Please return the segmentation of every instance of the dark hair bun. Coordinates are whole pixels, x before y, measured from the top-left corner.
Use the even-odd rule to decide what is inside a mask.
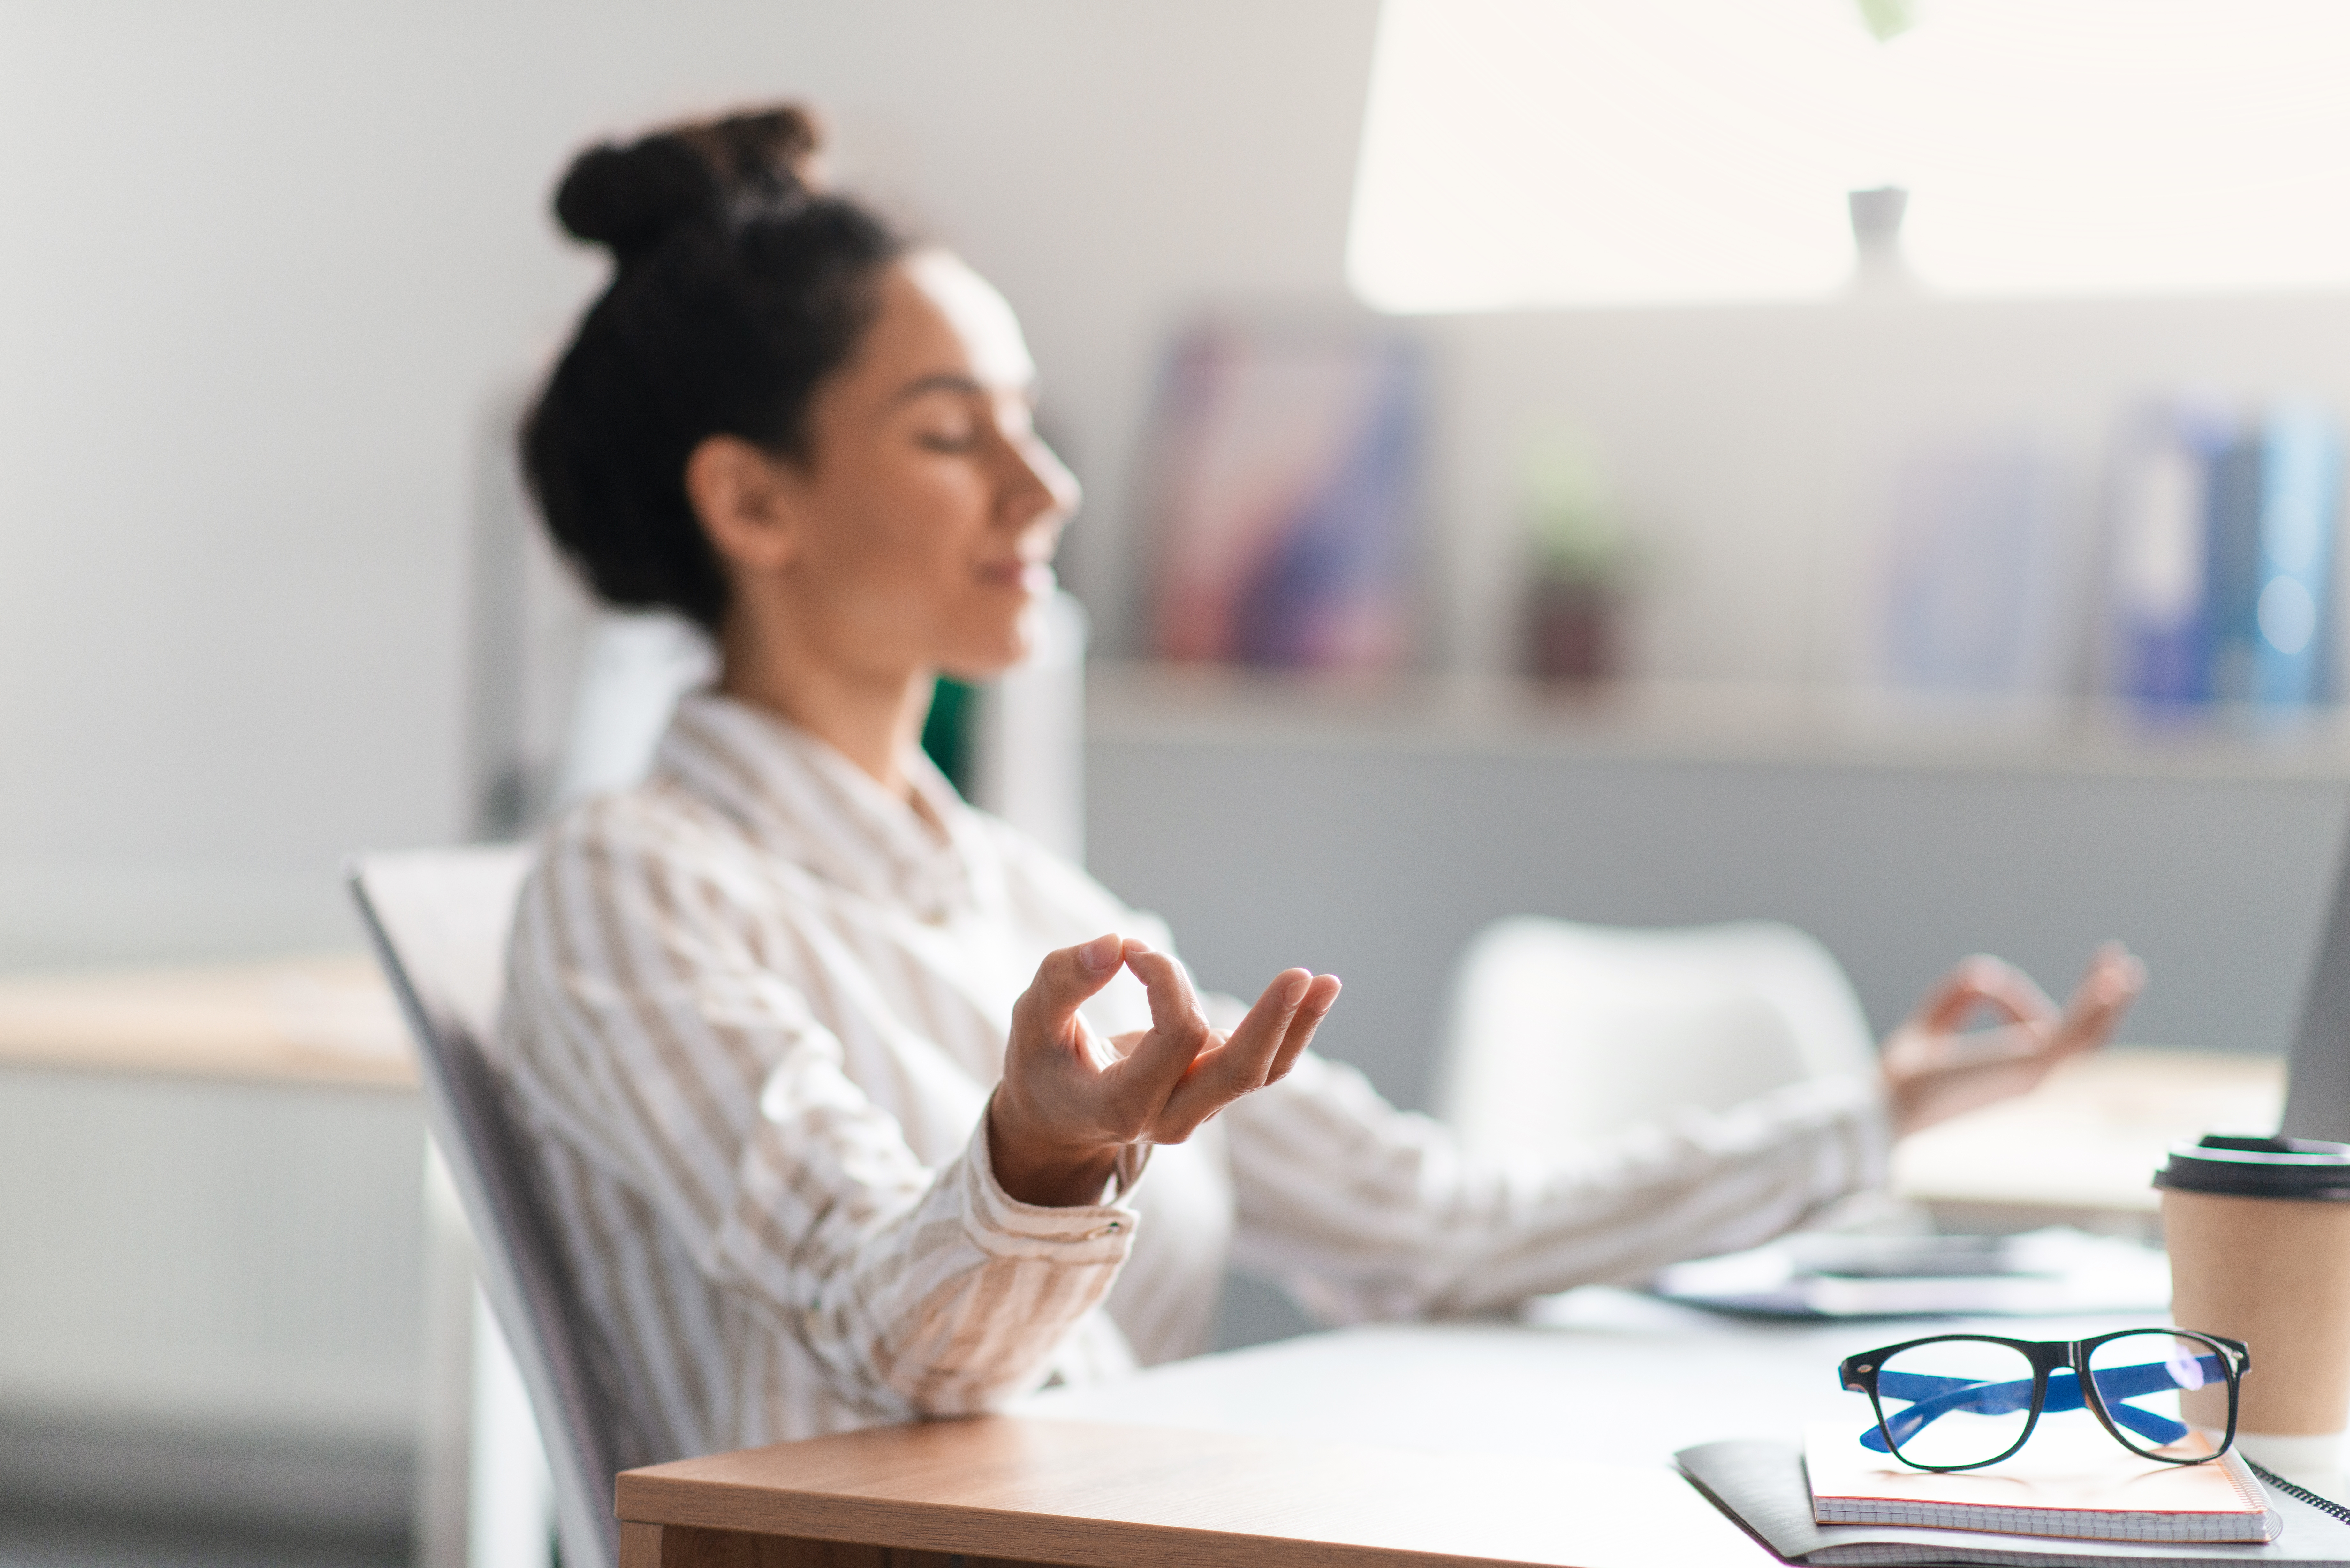
[[[718,227],[732,218],[787,208],[805,198],[812,190],[812,166],[822,138],[814,118],[796,107],[786,106],[655,132],[629,146],[602,143],[577,158],[555,195],[556,214],[567,233],[583,241],[608,246],[624,270],[650,254],[674,234],[697,227]]]
[[[670,607],[718,632],[729,610],[730,581],[684,487],[691,453],[711,435],[733,435],[795,460],[810,456],[810,407],[823,383],[847,362],[879,309],[878,278],[904,244],[883,219],[850,200],[816,189],[811,166],[822,138],[806,111],[782,108],[665,129],[627,146],[601,145],[579,156],[562,181],[555,206],[566,228],[582,239],[611,247],[620,265],[556,367],[521,432],[525,472],[556,543],[609,605]]]

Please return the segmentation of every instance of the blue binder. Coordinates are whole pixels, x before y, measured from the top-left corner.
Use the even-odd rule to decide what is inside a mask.
[[[2340,434],[2329,416],[2313,407],[2281,407],[2266,421],[2260,521],[2259,582],[2255,618],[2258,634],[2253,639],[2253,698],[2272,708],[2300,708],[2324,699],[2331,635],[2333,561],[2340,504],[2343,456]]]
[[[2200,702],[2209,697],[2219,618],[2214,602],[2212,521],[2215,471],[2229,441],[2223,426],[2190,412],[2168,410],[2144,418],[2126,450],[2114,533],[2110,593],[2115,695],[2156,708]]]

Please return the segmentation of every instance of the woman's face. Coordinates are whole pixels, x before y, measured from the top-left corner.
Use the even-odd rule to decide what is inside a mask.
[[[972,679],[996,674],[1029,651],[1036,605],[1055,586],[1050,561],[1080,495],[1076,483],[1034,430],[1035,369],[1015,317],[1001,294],[950,254],[926,250],[890,265],[879,284],[879,308],[851,359],[818,389],[811,407],[806,461],[784,461],[779,477],[795,543],[785,568],[771,579],[788,635],[831,663],[879,678],[932,669]]]

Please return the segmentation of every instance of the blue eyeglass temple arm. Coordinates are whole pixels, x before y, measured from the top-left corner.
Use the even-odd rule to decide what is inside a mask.
[[[1877,1452],[1888,1452],[1943,1415],[1962,1411],[1988,1415],[2010,1413],[2030,1407],[2033,1387],[2031,1379],[1986,1384],[1964,1378],[1882,1371],[1877,1383],[1880,1397],[1914,1401],[1908,1407],[1886,1417],[1885,1428],[1872,1427],[1859,1440]],[[2106,1410],[2116,1422],[2164,1446],[2187,1437],[2189,1427],[2120,1402],[2151,1393],[2186,1387],[2168,1363],[2151,1363],[2096,1371],[2094,1376]],[[2077,1374],[2061,1367],[2051,1374],[2043,1411],[2059,1412],[2084,1408],[2084,1398]],[[2204,1355],[2192,1363],[2203,1373],[2202,1385],[2220,1382],[2225,1377],[2218,1355]],[[1893,1433],[1891,1444],[1885,1434],[1887,1427]]]

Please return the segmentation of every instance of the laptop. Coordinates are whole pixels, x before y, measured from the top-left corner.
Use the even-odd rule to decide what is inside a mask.
[[[2289,1069],[2288,1096],[2281,1132],[2283,1137],[2350,1142],[2350,847],[2346,847],[2336,877],[2334,900],[2293,1045]]]

